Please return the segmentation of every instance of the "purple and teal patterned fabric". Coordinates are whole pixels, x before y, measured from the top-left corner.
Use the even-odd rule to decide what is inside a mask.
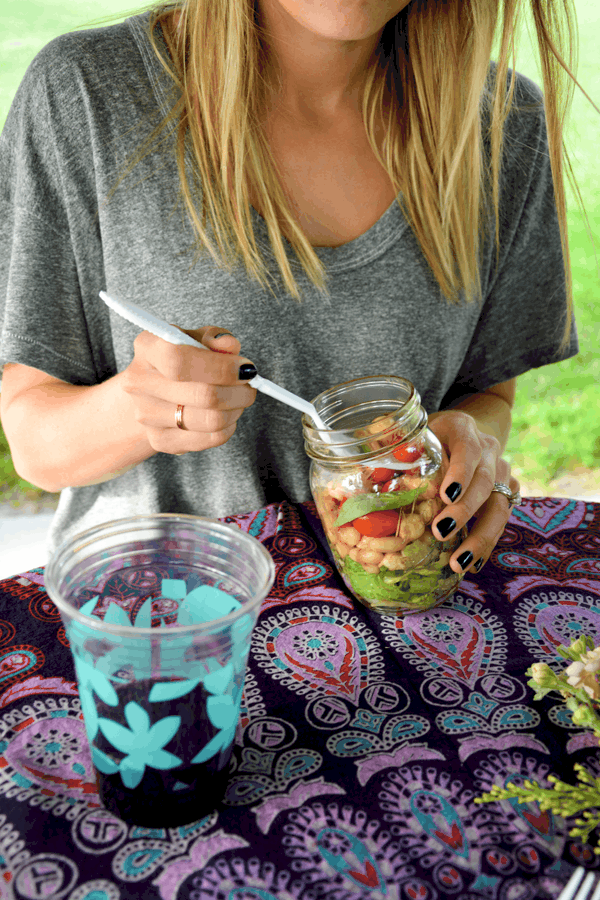
[[[536,805],[505,801],[477,806],[473,800],[492,786],[533,780],[546,785],[549,773],[573,781],[573,763],[582,762],[600,777],[600,754],[589,733],[575,726],[558,695],[535,703],[524,672],[534,660],[562,667],[556,648],[585,632],[600,643],[600,505],[556,499],[528,499],[513,514],[502,538],[480,575],[464,578],[453,600],[436,609],[402,618],[374,616],[353,601],[336,574],[312,504],[280,505],[228,519],[263,542],[275,560],[278,574],[254,630],[225,798],[219,809],[198,821],[179,828],[143,828],[127,825],[100,807],[71,656],[59,614],[45,593],[42,569],[0,582],[0,896],[20,900],[415,900],[546,900],[557,897],[575,865],[600,869],[591,848],[568,837],[571,824]],[[165,725],[144,750],[168,763],[169,731]],[[231,724],[217,709],[220,686],[214,684],[215,714],[223,734]],[[145,728],[133,709],[131,729]],[[119,733],[115,739],[128,746],[129,735]]]

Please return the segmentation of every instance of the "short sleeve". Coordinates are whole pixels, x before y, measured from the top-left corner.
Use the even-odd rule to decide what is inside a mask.
[[[513,108],[507,121],[501,187],[499,234],[500,253],[497,257],[494,236],[488,242],[483,270],[483,301],[480,317],[451,393],[456,396],[481,391],[535,368],[572,357],[578,352],[577,330],[573,321],[568,347],[561,349],[567,311],[564,262],[555,200],[542,95],[535,83],[518,75]]]
[[[93,221],[97,207],[85,170],[90,168],[85,118],[76,78],[62,59],[60,38],[40,52],[29,68],[17,92],[0,139],[0,305],[2,316],[0,363],[15,362],[32,366],[73,384],[94,384],[106,376],[106,360],[99,359],[90,337],[91,326],[82,303],[82,284],[88,283],[90,268],[101,274],[102,265],[97,222]]]

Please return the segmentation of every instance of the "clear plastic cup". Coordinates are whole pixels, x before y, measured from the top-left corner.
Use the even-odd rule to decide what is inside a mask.
[[[45,570],[45,584],[48,594],[59,609],[74,659],[84,720],[103,806],[127,822],[150,827],[170,827],[195,821],[212,811],[224,794],[239,711],[252,631],[262,602],[273,584],[275,569],[270,555],[258,541],[234,526],[189,515],[158,514],[111,521],[71,537],[57,549]]]

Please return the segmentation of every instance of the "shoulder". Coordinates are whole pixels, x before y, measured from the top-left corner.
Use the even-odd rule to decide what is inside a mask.
[[[14,97],[0,140],[0,161],[16,157],[17,163],[35,147],[34,156],[44,158],[56,153],[73,161],[77,155],[89,155],[93,132],[96,136],[94,146],[109,145],[131,129],[132,122],[141,121],[156,115],[156,104],[148,71],[150,65],[150,45],[146,38],[147,50],[144,56],[142,23],[130,19],[112,26],[65,34],[49,42],[35,57],[28,68]]]
[[[518,71],[514,71],[514,98],[517,103],[522,103],[527,106],[531,105],[536,107],[543,106],[543,93],[539,85],[528,77]],[[485,88],[485,94],[486,98],[491,99],[496,86],[497,76],[497,64],[493,60],[489,66]],[[505,85],[505,92],[508,94],[513,76],[513,70],[508,69]]]
[[[99,95],[111,92],[117,100],[115,86],[128,81],[136,70],[143,75],[143,62],[129,20],[112,26],[68,33],[55,38],[40,50],[29,66],[18,90],[15,100],[21,109],[29,104],[38,105],[49,103],[55,112],[60,112],[59,102],[66,102],[85,95]]]
[[[502,168],[505,175],[509,173],[518,178],[526,173],[546,170],[549,159],[548,139],[544,96],[540,87],[532,80],[519,72],[514,72],[512,97],[509,97],[513,72],[509,69],[505,86],[505,96],[509,103],[508,113],[503,123],[502,142]],[[488,79],[482,100],[482,121],[485,152],[489,159],[493,127],[492,106],[496,83],[496,67],[492,64],[489,71]]]
[[[43,47],[34,58],[27,72],[33,76],[69,69],[111,72],[112,65],[130,57],[137,50],[130,19],[114,25],[66,33],[55,38]]]
[[[150,63],[142,54],[140,38],[128,20],[113,26],[65,34],[49,42],[33,59],[15,95],[0,137],[0,201],[5,205],[17,204],[47,217],[46,209],[57,210],[63,206],[67,192],[82,199],[92,208],[101,177],[109,178],[131,150],[132,142],[156,125],[157,107],[148,70]]]
[[[505,91],[505,96],[508,100],[512,82],[514,77],[512,97],[510,103],[509,111],[505,125],[505,129],[512,130],[526,129],[536,127],[536,123],[544,120],[544,95],[539,85],[524,74],[509,69],[504,87]],[[489,128],[493,100],[496,88],[497,74],[496,64],[492,62],[488,71],[488,76],[485,86],[482,99],[482,111],[485,123]]]

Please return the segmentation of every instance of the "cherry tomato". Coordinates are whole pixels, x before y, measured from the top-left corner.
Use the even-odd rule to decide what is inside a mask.
[[[392,478],[394,474],[394,470],[387,468],[380,467],[382,468],[375,468],[370,476],[370,481],[374,484],[379,484],[387,481]]]
[[[397,527],[399,515],[397,510],[377,510],[366,514],[353,520],[352,524],[362,535],[372,537],[381,537],[394,535]]]
[[[387,493],[388,492],[406,489],[401,477],[395,476],[381,486],[381,492]]]
[[[420,458],[423,452],[422,448],[415,446],[402,446],[393,451],[392,450],[392,455],[398,460],[402,462],[413,462]]]

